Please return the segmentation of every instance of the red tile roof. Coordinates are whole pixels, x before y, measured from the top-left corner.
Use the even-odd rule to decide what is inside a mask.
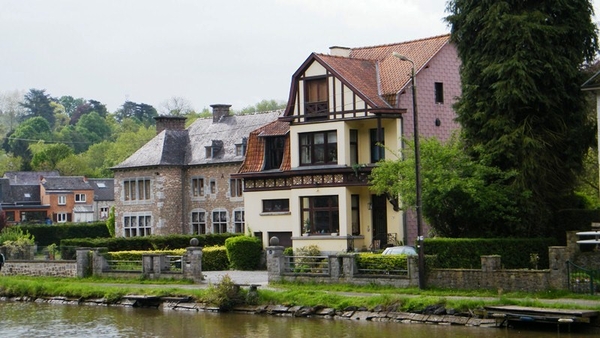
[[[289,134],[289,122],[282,120],[276,120],[251,132],[248,138],[246,155],[243,163],[237,173],[258,172],[262,170],[263,166],[265,146],[265,136],[283,136]],[[284,153],[284,158],[280,170],[290,170],[289,137],[286,137]]]

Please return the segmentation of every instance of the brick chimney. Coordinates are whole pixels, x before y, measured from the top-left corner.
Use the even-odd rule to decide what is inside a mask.
[[[337,46],[332,46],[328,49],[330,49],[330,55],[334,56],[349,57],[351,52],[351,49],[347,47]]]
[[[166,116],[162,115],[154,117],[156,121],[156,128],[157,134],[161,133],[164,130],[185,130],[185,125],[186,117],[174,116]]]
[[[221,104],[215,104],[210,106],[213,108],[213,123],[218,123],[224,117],[226,117],[230,115],[230,109],[231,105]]]

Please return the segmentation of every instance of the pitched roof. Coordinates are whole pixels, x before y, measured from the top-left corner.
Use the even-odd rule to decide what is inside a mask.
[[[48,177],[43,177],[41,183],[46,190],[60,190],[64,191],[83,190],[93,190],[92,186],[88,183],[85,177],[81,176],[52,176]]]
[[[283,136],[288,135],[290,123],[284,120],[275,120],[275,121],[256,129],[249,134],[248,139],[246,156],[237,173],[258,172],[263,168],[265,145],[265,137],[272,136]],[[285,142],[284,157],[280,170],[289,170],[290,166],[289,151],[289,137],[287,137]]]
[[[60,173],[57,171],[20,171],[16,172],[6,172],[3,177],[9,179],[11,185],[39,185],[40,178],[44,176],[60,176]]]
[[[241,115],[232,115],[222,116],[217,122],[213,122],[213,117],[198,119],[185,130],[164,130],[124,161],[111,169],[121,169],[138,167],[177,166],[229,163],[243,161],[245,155],[236,155],[236,145],[243,143],[251,131],[276,119],[282,114],[282,110],[269,112]],[[214,157],[206,157],[206,147],[216,147]]]
[[[598,72],[597,72],[587,80],[585,82],[582,86],[582,90],[586,91],[587,90],[595,90],[600,89],[600,71]]]
[[[94,201],[114,201],[114,179],[110,178],[102,178],[98,179],[97,178],[93,179],[88,179],[89,184],[93,187],[94,191]]]

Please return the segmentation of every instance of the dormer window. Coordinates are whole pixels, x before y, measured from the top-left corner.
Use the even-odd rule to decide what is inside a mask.
[[[206,158],[210,159],[211,158],[218,158],[221,153],[223,149],[223,141],[221,140],[213,140],[211,146],[207,146],[205,147],[206,151]]]
[[[306,120],[320,120],[327,119],[328,109],[328,93],[327,78],[323,77],[322,78],[310,79],[304,81],[305,89],[305,110],[304,112]]]
[[[266,138],[265,143],[265,155],[264,170],[279,169],[281,165],[283,158],[284,151],[285,137],[278,136],[276,137],[270,137]]]

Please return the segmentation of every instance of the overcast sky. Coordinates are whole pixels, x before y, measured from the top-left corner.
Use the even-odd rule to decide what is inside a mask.
[[[54,98],[66,95],[101,101],[113,112],[127,100],[150,104],[159,109],[162,102],[174,97],[186,98],[198,111],[212,104],[232,104],[234,109],[240,109],[265,99],[288,100],[291,76],[311,52],[327,53],[330,46],[361,47],[406,41],[448,33],[449,29],[444,21],[446,0],[98,0],[0,0],[0,93],[15,90],[43,89]],[[600,0],[593,0],[597,12]]]

